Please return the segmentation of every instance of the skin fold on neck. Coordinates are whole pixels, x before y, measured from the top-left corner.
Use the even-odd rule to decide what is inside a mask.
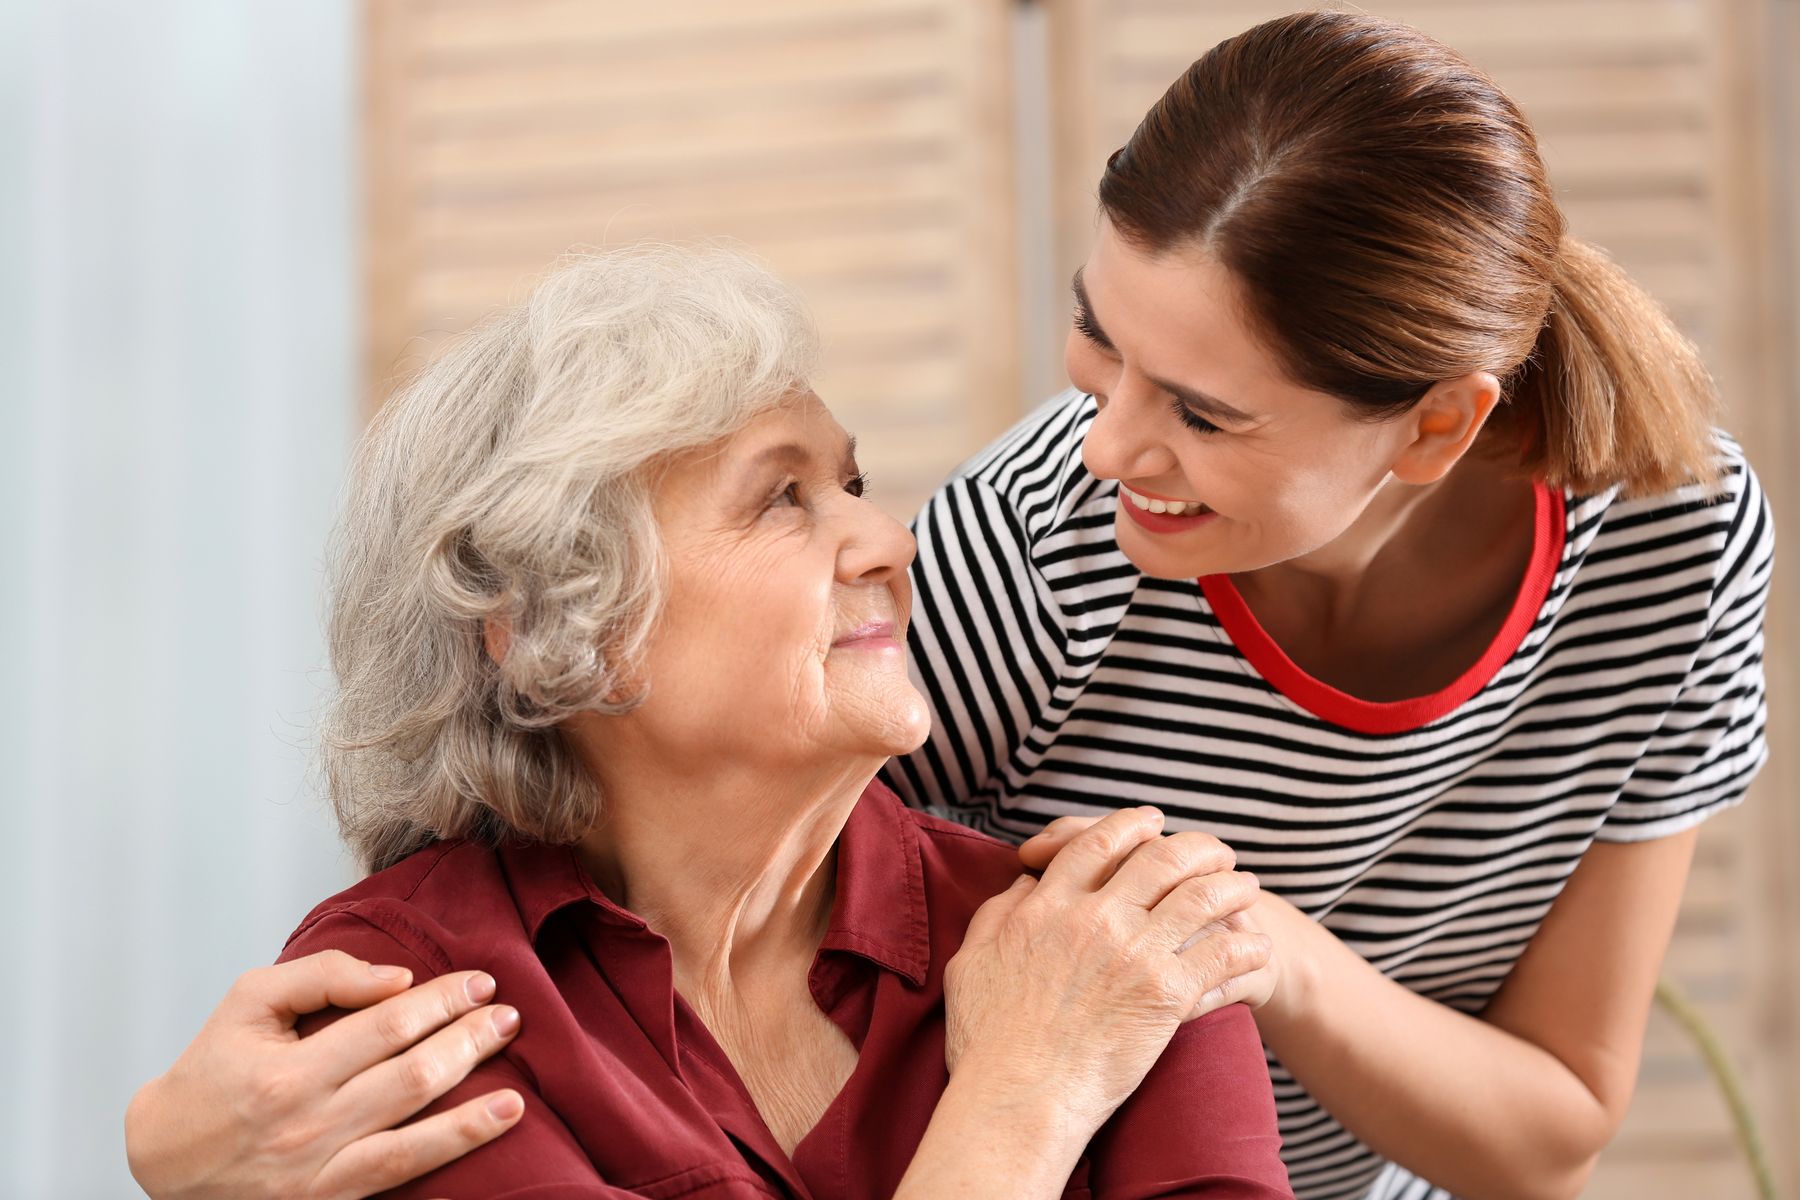
[[[777,1142],[790,1155],[849,1078],[858,1050],[811,998],[807,976],[831,917],[835,891],[836,839],[881,760],[863,756],[799,769],[752,768],[686,755],[637,753],[614,740],[603,753],[594,738],[572,731],[575,742],[602,783],[602,818],[578,847],[584,863],[607,896],[642,918],[670,942],[676,990],[727,1054]]]

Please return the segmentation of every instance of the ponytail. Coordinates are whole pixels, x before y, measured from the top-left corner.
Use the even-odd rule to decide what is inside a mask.
[[[1693,344],[1678,330],[1664,310],[1599,249],[1567,235],[1562,239],[1551,305],[1532,353],[1509,383],[1506,423],[1516,427],[1523,449],[1522,467],[1551,485],[1590,495],[1618,485],[1626,495],[1652,494],[1717,476],[1717,456],[1711,433],[1718,411],[1717,394]]]

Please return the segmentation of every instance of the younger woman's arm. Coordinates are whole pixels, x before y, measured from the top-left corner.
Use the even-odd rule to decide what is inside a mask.
[[[1633,1092],[1654,985],[1673,930],[1698,831],[1691,831],[1639,844],[1595,844],[1587,852],[1529,945],[1480,1019],[1465,1015],[1391,981],[1321,926],[1287,903],[1264,893],[1251,914],[1274,939],[1281,964],[1281,982],[1256,1019],[1270,1048],[1301,1085],[1359,1139],[1382,1155],[1467,1200],[1578,1197],[1600,1153],[1621,1124]]]

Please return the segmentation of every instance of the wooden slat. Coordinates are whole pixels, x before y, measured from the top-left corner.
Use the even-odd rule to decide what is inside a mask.
[[[1018,409],[1005,0],[681,0],[630,6],[555,0],[372,0],[371,37],[383,71],[370,77],[372,138],[386,157],[371,193],[371,240],[381,239],[383,291],[371,298],[371,378],[376,400],[398,357],[415,364],[436,342],[417,333],[463,327],[495,305],[518,297],[556,256],[572,246],[603,247],[636,240],[736,239],[805,291],[819,318],[828,356],[818,384],[850,428],[881,431],[862,440],[883,504],[908,517],[944,472],[1011,421]]]
[[[757,44],[783,50],[788,39],[830,29],[879,29],[904,21],[946,24],[945,5],[939,0],[758,0],[754,5],[735,0],[680,0],[671,3],[595,4],[588,0],[474,0],[466,3],[421,4],[416,11],[419,27],[413,36],[423,58],[428,62],[497,60],[537,53],[579,59],[610,48],[636,50],[673,44]]]

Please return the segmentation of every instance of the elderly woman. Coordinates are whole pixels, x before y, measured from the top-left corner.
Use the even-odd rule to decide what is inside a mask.
[[[810,389],[812,335],[792,294],[742,257],[656,248],[578,259],[458,344],[381,413],[361,451],[336,561],[330,639],[340,693],[325,734],[328,776],[344,834],[374,875],[314,909],[287,944],[284,960],[332,949],[428,978],[457,975],[475,1003],[504,991],[481,1015],[505,1049],[428,1109],[443,1114],[476,1097],[516,1129],[395,1194],[422,1196],[1287,1196],[1266,1066],[1249,1009],[1232,1004],[1185,1023],[1219,980],[1218,956],[1261,954],[1260,934],[1206,931],[1249,900],[1252,880],[1219,887],[1220,847],[1200,834],[1161,839],[1154,810],[1124,810],[1082,837],[1034,881],[1005,844],[904,808],[874,777],[883,762],[927,737],[927,707],[906,674],[911,535],[865,500],[852,442]],[[368,1012],[302,1040],[395,1036]]]

